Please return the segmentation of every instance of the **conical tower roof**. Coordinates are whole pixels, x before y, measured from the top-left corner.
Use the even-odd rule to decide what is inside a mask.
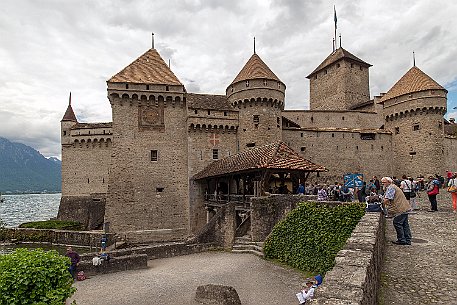
[[[242,81],[254,79],[268,79],[282,82],[271,70],[262,60],[256,53],[254,53],[230,85]]]
[[[443,90],[448,91],[440,85],[429,76],[414,65],[412,68],[403,75],[385,95],[383,95],[380,101],[381,102],[406,94],[427,90]]]
[[[69,99],[69,103],[65,113],[61,121],[61,122],[66,121],[70,121],[77,122],[77,119],[71,105],[71,93],[70,91]]]
[[[340,60],[345,59],[356,62],[363,66],[367,67],[371,67],[372,65],[360,59],[346,50],[344,48],[340,47],[329,55],[314,71],[307,76],[307,78],[311,78],[312,76],[313,75],[326,67]]]
[[[116,83],[120,82],[125,83],[160,84],[165,85],[183,85],[170,69],[158,52],[154,49],[150,49],[135,60],[121,71],[109,79],[108,82]]]

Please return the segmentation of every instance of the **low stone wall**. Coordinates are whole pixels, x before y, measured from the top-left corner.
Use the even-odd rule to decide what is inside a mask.
[[[73,231],[65,230],[43,229],[21,228],[9,228],[4,230],[4,236],[6,240],[15,240],[29,242],[45,242],[54,244],[73,245],[99,248],[101,244],[102,231]],[[108,246],[114,243],[114,234],[108,234],[108,241],[107,246]]]
[[[99,274],[103,274],[116,272],[129,270],[146,269],[147,265],[148,256],[145,254],[136,254],[132,255],[112,257],[109,261],[103,261],[101,265],[94,266],[92,262],[92,258],[89,260],[82,260],[78,267],[78,271],[84,271],[86,276],[91,276]]]
[[[317,196],[311,195],[271,195],[267,197],[257,197],[251,199],[251,235],[253,241],[264,241],[270,233],[275,225],[287,215],[291,211],[297,207],[297,204],[303,202],[316,201]],[[317,202],[321,204],[329,205],[333,206],[341,204],[341,202],[336,202],[331,201],[327,202]]]
[[[91,196],[62,196],[57,217],[58,220],[76,221],[82,223],[86,229],[90,230],[95,229],[101,229],[103,224],[105,211],[106,198],[106,194],[91,194]]]
[[[385,240],[384,230],[385,228],[385,219],[382,213],[366,213],[362,218],[347,241],[345,247],[338,252],[335,261],[335,265],[333,269],[326,273],[323,283],[316,291],[315,298],[311,304],[328,304],[339,305],[348,304],[371,305],[377,304],[378,292],[380,283],[381,267],[384,252]]]

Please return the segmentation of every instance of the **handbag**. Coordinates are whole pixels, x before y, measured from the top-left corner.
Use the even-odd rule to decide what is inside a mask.
[[[453,185],[452,185],[448,187],[447,191],[452,193],[457,192],[457,186]]]

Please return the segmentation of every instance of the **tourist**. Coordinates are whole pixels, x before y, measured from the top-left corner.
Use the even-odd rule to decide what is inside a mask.
[[[302,183],[299,183],[299,185],[297,189],[297,194],[302,195],[304,195],[305,191],[305,189]]]
[[[446,176],[447,178],[446,185],[449,185],[449,183],[453,176],[453,173],[451,171],[447,170],[446,171]]]
[[[394,244],[399,245],[411,245],[411,238],[412,238],[408,220],[408,212],[410,209],[410,205],[404,194],[399,187],[395,185],[390,177],[383,177],[381,180],[385,190],[384,201],[384,205],[387,209],[388,215],[393,217],[393,225],[396,231],[397,235],[397,240],[391,242]]]
[[[450,179],[448,183],[448,191],[451,193],[453,205],[453,212],[456,213],[457,211],[457,175],[455,174],[453,174]]]
[[[313,298],[316,287],[315,283],[313,279],[307,279],[302,285],[302,291],[296,294],[297,297],[299,301],[299,304],[305,304],[307,300],[309,300]]]
[[[429,212],[434,212],[438,211],[437,206],[437,201],[436,197],[439,192],[439,180],[435,179],[433,175],[429,175],[428,177],[429,181],[426,186],[426,190],[431,206],[431,210],[430,208]]]
[[[373,176],[373,183],[375,186],[377,190],[377,192],[378,194],[381,190],[381,184],[378,178],[376,177],[378,176]]]
[[[408,178],[411,183],[410,203],[412,211],[413,210],[419,210],[419,206],[417,202],[416,198],[418,194],[418,185],[416,181],[414,181],[412,177],[408,177]]]
[[[74,251],[73,250],[71,246],[68,246],[66,252],[66,256],[70,258],[71,262],[70,261],[69,271],[73,279],[76,280],[76,276],[77,272],[76,273],[77,265],[78,267],[80,261],[80,257],[78,253]]]
[[[352,200],[352,196],[351,191],[348,186],[344,185],[341,190],[342,200],[340,201],[347,202],[351,202]]]
[[[411,197],[412,188],[412,184],[410,180],[408,179],[406,175],[403,175],[400,184],[400,188],[403,192],[407,200],[409,201]]]
[[[318,190],[318,194],[317,192],[318,197],[317,200],[320,201],[328,201],[328,195],[326,190],[326,186],[325,185],[323,186],[319,185],[317,186]]]

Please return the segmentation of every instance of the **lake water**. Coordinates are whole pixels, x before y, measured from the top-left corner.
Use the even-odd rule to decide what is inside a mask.
[[[2,195],[4,202],[0,204],[0,219],[5,223],[7,227],[16,227],[23,222],[48,220],[57,216],[61,196],[60,192],[56,194],[31,194],[9,195]]]

